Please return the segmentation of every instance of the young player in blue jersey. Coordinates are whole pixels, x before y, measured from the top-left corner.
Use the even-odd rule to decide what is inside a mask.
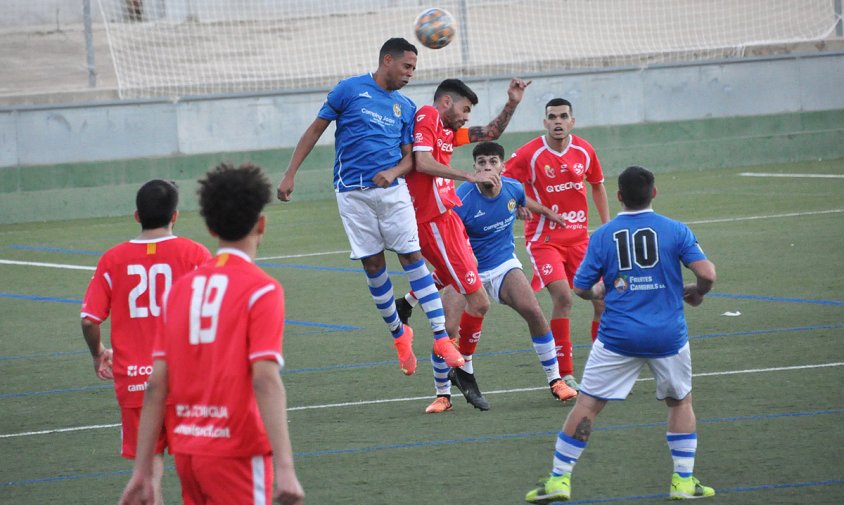
[[[655,213],[650,207],[656,192],[653,173],[634,165],[624,170],[618,178],[618,198],[622,205],[623,212],[592,234],[585,257],[574,278],[574,292],[583,299],[605,299],[605,307],[597,338],[586,363],[577,400],[557,438],[551,474],[540,487],[527,493],[526,500],[531,503],[547,504],[570,499],[571,473],[593,430],[594,420],[609,400],[622,400],[627,397],[643,366],[647,365],[655,378],[657,399],[664,400],[668,408],[668,430],[666,437],[674,465],[670,493],[672,500],[714,496],[715,490],[702,484],[692,475],[697,445],[696,423],[691,394],[692,369],[683,301],[693,306],[699,305],[716,280],[715,266],[705,256],[692,232],[686,225]],[[697,282],[684,284],[681,263],[694,273]]]
[[[504,148],[496,142],[481,142],[473,150],[474,172],[493,174],[492,182],[476,184],[464,183],[456,191],[463,204],[453,209],[463,222],[476,259],[479,277],[490,299],[511,307],[527,322],[533,345],[544,371],[552,393],[558,399],[564,401],[575,397],[578,393],[562,380],[558,368],[553,336],[541,308],[516,256],[513,229],[518,207],[526,207],[532,212],[543,215],[563,227],[561,216],[532,200],[526,199],[522,184],[515,180],[499,176],[504,166]],[[456,384],[469,402],[484,411],[489,408],[474,379],[472,354],[464,354],[465,366],[451,369],[447,377]],[[441,291],[446,312],[446,324],[448,329],[455,331],[467,302],[451,285]],[[451,410],[450,395],[439,394],[448,402],[446,410]]]
[[[416,67],[417,49],[403,38],[388,39],[379,52],[379,67],[375,72],[345,79],[332,88],[316,118],[299,140],[277,192],[280,201],[289,201],[294,187],[294,178],[299,168],[331,122],[336,120],[335,143],[334,187],[341,219],[351,246],[351,258],[362,261],[372,299],[393,336],[401,370],[407,375],[414,374],[417,361],[412,349],[412,327],[402,323],[397,314],[391,281],[386,269],[385,248],[396,252],[413,291],[420,294],[423,309],[428,318],[436,340],[447,338],[442,303],[432,277],[421,255],[414,210],[403,176],[412,169],[413,124],[416,108],[413,102],[399,92],[411,79]],[[460,366],[465,361],[454,346],[448,345],[444,357],[450,366]]]

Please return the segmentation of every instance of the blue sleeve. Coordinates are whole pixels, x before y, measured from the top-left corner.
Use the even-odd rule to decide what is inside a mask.
[[[577,270],[573,280],[573,286],[582,289],[589,289],[604,275],[604,269],[601,261],[600,238],[596,232],[590,239],[585,256]]]
[[[707,259],[698,242],[694,234],[689,227],[682,223],[678,223],[678,232],[679,236],[678,243],[680,248],[679,253],[680,258],[683,264],[686,265],[693,262]]]
[[[403,111],[402,118],[403,122],[401,138],[401,145],[413,144],[414,138],[414,124],[417,107],[410,99],[406,99],[406,111]]]
[[[330,121],[335,121],[340,115],[346,107],[348,94],[347,89],[350,86],[346,85],[347,81],[340,81],[328,94],[326,100],[318,113],[318,117]]]

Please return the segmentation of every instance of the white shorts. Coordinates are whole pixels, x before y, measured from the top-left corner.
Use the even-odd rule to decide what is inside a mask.
[[[598,339],[593,345],[586,363],[580,386],[583,393],[602,400],[622,400],[627,397],[636,381],[643,366],[647,364],[656,381],[656,398],[661,401],[669,397],[680,401],[691,392],[692,372],[690,348],[687,342],[676,355],[660,358],[647,358],[624,356],[606,349]]]
[[[386,188],[376,188],[335,193],[341,220],[351,247],[350,259],[359,259],[375,255],[387,249],[392,250],[400,254],[407,254],[420,251],[418,233],[414,210],[406,184],[402,181],[399,185]]]
[[[501,286],[508,272],[514,269],[521,269],[522,265],[519,260],[515,258],[511,258],[497,267],[491,270],[479,272],[479,277],[490,299],[498,303],[502,303],[499,297]]]

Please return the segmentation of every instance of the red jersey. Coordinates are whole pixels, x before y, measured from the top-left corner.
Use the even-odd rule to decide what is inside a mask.
[[[449,165],[454,148],[469,143],[468,128],[461,128],[457,132],[445,127],[436,108],[430,105],[425,105],[418,110],[415,119],[413,151],[430,151],[435,160],[444,165]],[[418,225],[428,222],[452,208],[461,205],[461,199],[456,195],[454,181],[426,174],[414,169],[405,177],[416,214]]]
[[[244,457],[271,453],[271,448],[253,390],[251,364],[260,360],[274,360],[283,366],[282,337],[284,318],[284,297],[281,284],[254,264],[244,252],[235,249],[223,248],[214,259],[176,282],[167,298],[162,327],[157,336],[152,357],[168,362],[167,428],[169,445],[174,453],[221,457]]]
[[[126,408],[141,407],[147,379],[152,370],[152,349],[164,294],[175,280],[211,258],[209,251],[202,245],[191,240],[174,236],[151,240],[132,240],[118,245],[105,252],[100,259],[86,292],[81,309],[81,317],[100,324],[111,315],[111,346],[113,350],[113,371],[115,391],[119,405]]]
[[[535,215],[525,223],[525,242],[550,241],[565,245],[574,245],[588,240],[588,207],[586,183],[597,184],[603,182],[604,176],[597,156],[592,146],[586,140],[570,134],[568,146],[561,152],[555,151],[548,146],[545,136],[538,137],[517,150],[507,162],[503,175],[519,180],[525,185],[526,195],[561,215],[566,224],[563,229],[540,215]]]

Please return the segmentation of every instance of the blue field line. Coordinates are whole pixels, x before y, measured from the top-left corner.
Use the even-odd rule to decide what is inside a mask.
[[[542,431],[536,432],[517,433],[478,437],[474,437],[393,444],[347,449],[340,449],[294,453],[294,458],[320,457],[337,455],[370,453],[389,450],[496,441],[521,439],[539,437],[555,437],[558,431]],[[704,423],[715,423],[784,418],[823,415],[844,414],[844,408],[813,411],[791,412],[704,419],[697,420]],[[46,483],[67,480],[131,474],[129,470],[120,471],[89,473],[5,482],[0,484],[5,487]],[[804,482],[760,485],[718,489],[718,493],[744,492],[770,489],[844,484],[844,480],[829,480]],[[664,427],[668,424],[664,422],[655,422],[601,427],[595,428],[594,431],[608,431],[660,427]],[[666,495],[656,495],[618,497],[605,499],[568,502],[571,503],[599,503],[615,501],[629,501],[664,497]],[[167,469],[172,471],[172,466]]]
[[[92,255],[99,256],[103,254],[103,251],[81,250],[58,248],[52,247],[32,246],[17,244],[13,244],[6,246],[12,249],[34,251],[51,252],[71,254]]]
[[[747,299],[762,301],[768,301],[792,303],[802,303],[828,305],[839,306],[844,306],[844,301],[822,300],[796,298],[784,297],[771,297],[751,295],[724,294],[720,293],[710,293],[705,296],[712,297],[726,298]]]
[[[542,431],[488,436],[404,443],[346,449],[335,449],[331,450],[296,453],[294,457],[318,457],[330,455],[366,453],[388,450],[446,445],[465,443],[473,443],[538,437],[542,436],[555,437],[559,431]],[[715,423],[770,419],[824,415],[844,414],[844,407],[842,408],[813,411],[780,413],[744,416],[739,416],[705,419],[698,419],[698,423]],[[593,431],[608,431],[660,427],[667,427],[667,422],[655,422],[624,425],[607,426],[594,428]]]
[[[81,306],[82,300],[65,298],[30,295],[25,295],[9,293],[0,293],[0,298],[7,298],[34,301],[76,304]]]

